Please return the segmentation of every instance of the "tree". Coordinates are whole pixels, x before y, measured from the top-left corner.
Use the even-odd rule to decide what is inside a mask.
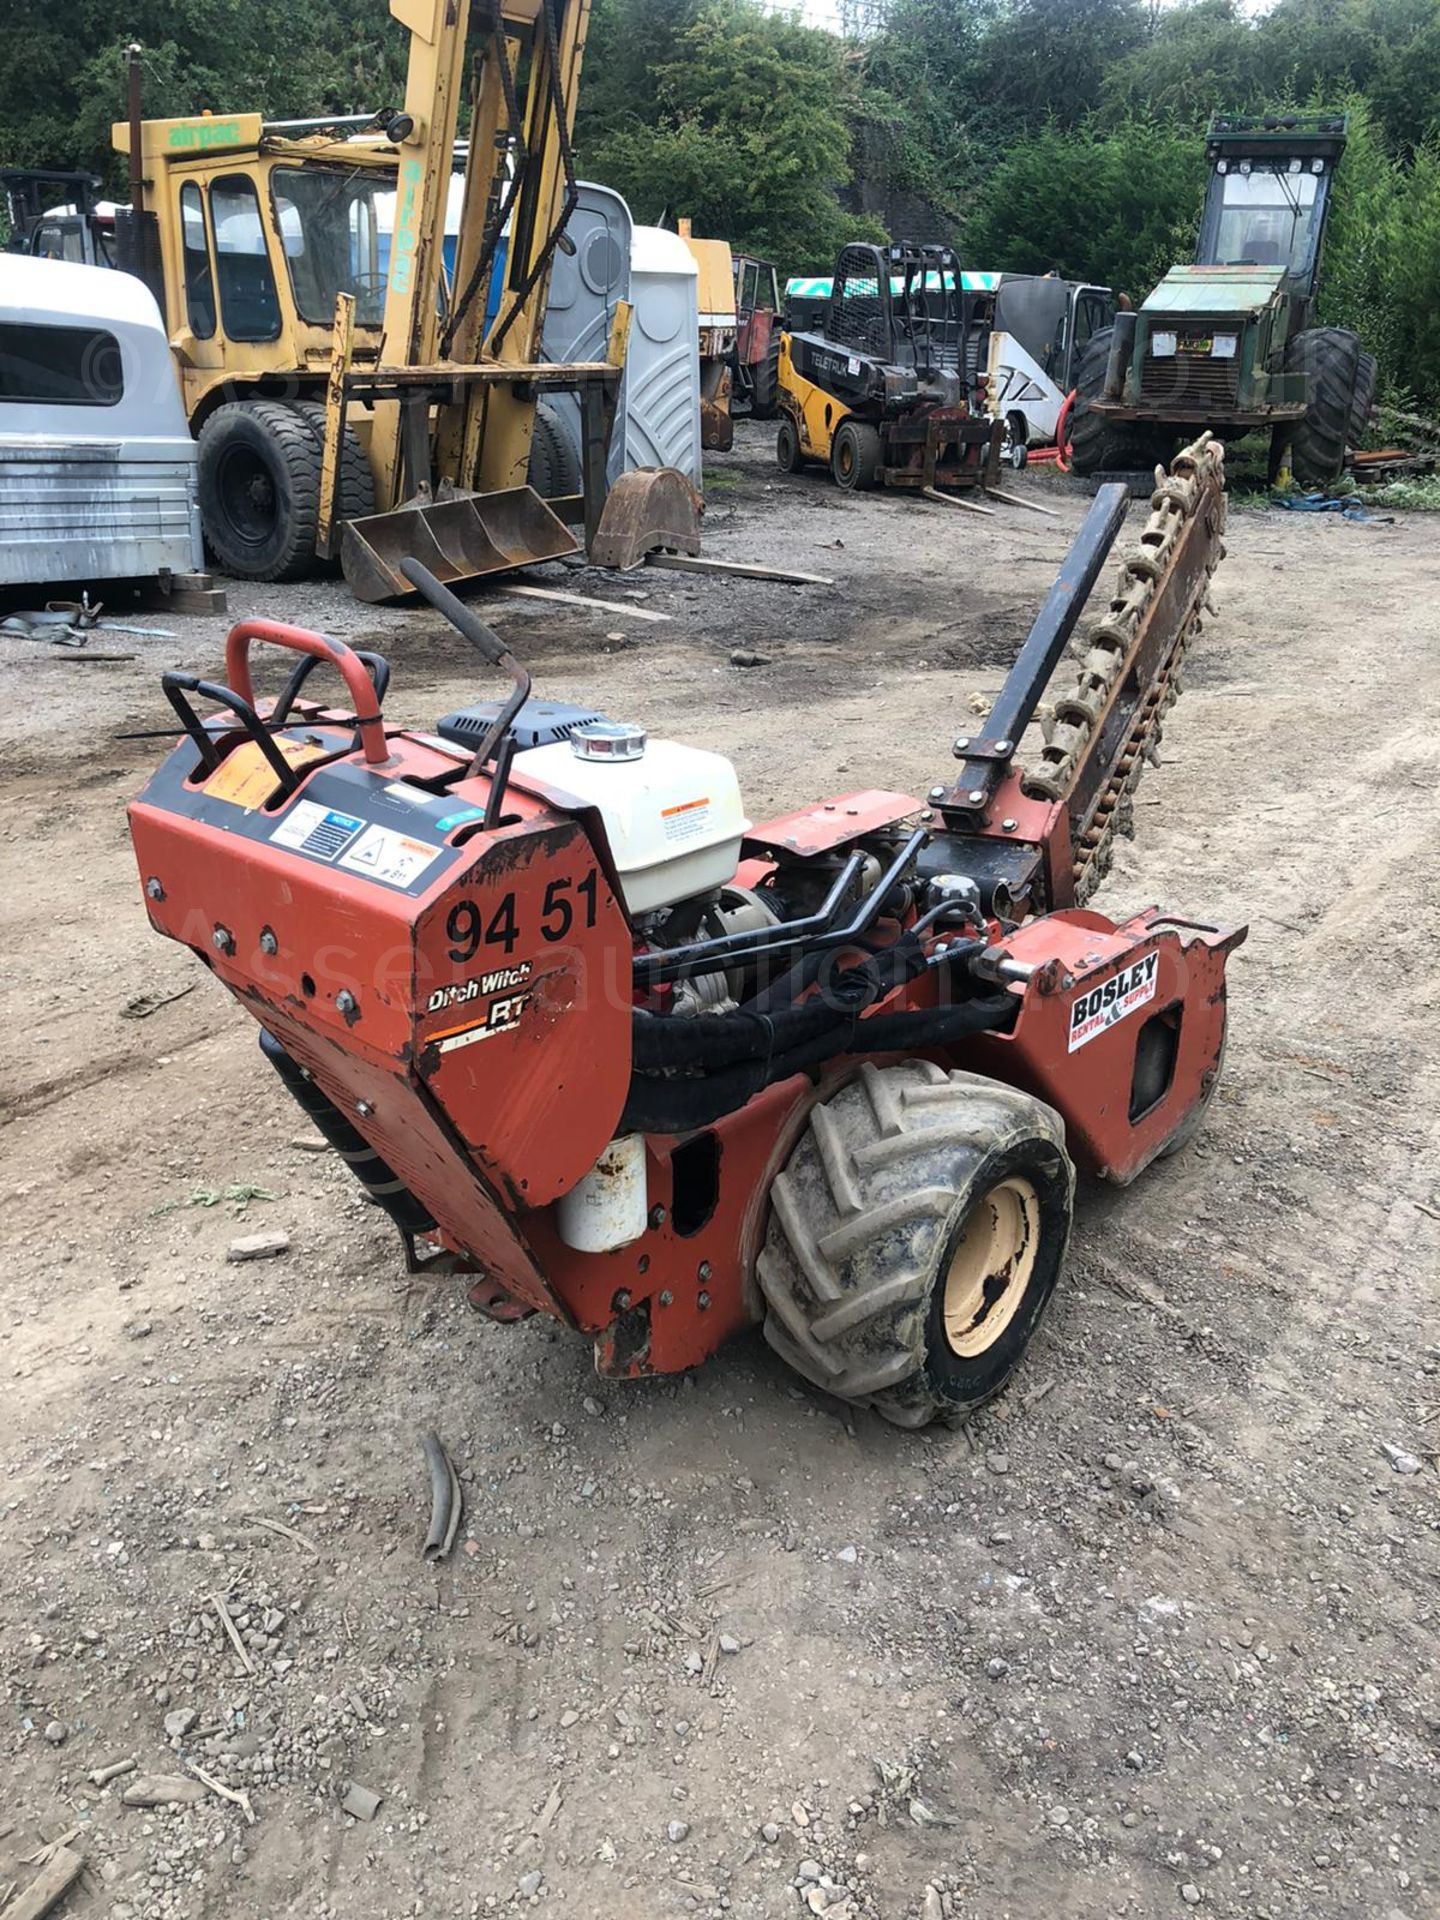
[[[1202,145],[1193,135],[1141,124],[1102,134],[1051,126],[1013,149],[989,175],[964,232],[964,258],[980,269],[1035,273],[1058,272],[1065,278],[1094,281],[1141,299],[1170,265],[1193,252],[1205,174]]]
[[[846,113],[852,82],[842,43],[830,35],[763,12],[750,0],[710,0],[647,68],[654,106],[623,112],[593,134],[583,153],[587,171],[623,192],[639,218],[653,220],[665,213],[690,216],[698,233],[713,234],[799,269],[829,266],[838,243],[856,226],[840,209],[834,190],[849,178],[849,125]]]
[[[1105,74],[1146,39],[1149,15],[1140,0],[1013,0],[989,25],[982,43],[983,79],[988,97],[1017,134],[1030,135],[1048,120],[1067,127],[1080,124],[1100,101]]]
[[[1147,43],[1132,49],[1107,72],[1101,88],[1105,124],[1118,127],[1138,117],[1198,128],[1216,110],[1242,111],[1264,106],[1261,51],[1256,33],[1239,15],[1235,0],[1197,0],[1192,4],[1164,11]]]

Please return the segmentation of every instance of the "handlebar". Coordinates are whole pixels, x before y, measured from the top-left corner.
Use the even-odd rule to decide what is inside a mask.
[[[340,673],[350,697],[366,762],[378,766],[390,759],[382,722],[377,689],[359,655],[343,642],[311,631],[268,620],[254,619],[241,622],[231,629],[225,644],[225,667],[229,686],[237,698],[253,709],[254,695],[249,656],[251,642],[259,641],[328,662]]]

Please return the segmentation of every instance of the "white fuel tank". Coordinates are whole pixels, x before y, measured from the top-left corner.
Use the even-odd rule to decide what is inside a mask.
[[[570,738],[517,754],[513,772],[599,810],[628,912],[636,916],[717,889],[733,879],[743,837],[751,824],[743,815],[738,779],[731,763],[719,754],[669,741],[648,739],[640,728],[619,723],[601,722],[578,728]]]

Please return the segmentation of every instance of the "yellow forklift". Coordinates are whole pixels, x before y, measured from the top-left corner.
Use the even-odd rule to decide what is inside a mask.
[[[985,397],[984,336],[956,255],[949,247],[893,242],[886,245],[848,244],[840,252],[828,301],[813,328],[785,332],[780,350],[777,461],[783,472],[795,472],[811,461],[826,464],[839,487],[855,491],[888,484],[929,492],[997,486],[1004,424],[990,417]]]
[[[538,359],[551,263],[578,196],[570,141],[590,0],[388,0],[411,40],[404,106],[374,115],[267,126],[256,113],[143,121],[139,106],[138,49],[132,49],[129,117],[112,134],[130,160],[132,209],[118,218],[119,261],[148,281],[162,306],[199,455],[199,494],[206,537],[222,569],[243,579],[292,580],[337,555],[356,594],[372,601],[410,592],[399,562],[413,556],[451,584],[578,550],[567,522],[526,483],[538,404],[546,393],[574,391],[581,400],[586,538],[593,540],[606,496],[605,457],[623,360],[628,308],[621,311],[606,361],[560,365]],[[447,238],[460,98],[471,72],[471,118],[458,233]]]

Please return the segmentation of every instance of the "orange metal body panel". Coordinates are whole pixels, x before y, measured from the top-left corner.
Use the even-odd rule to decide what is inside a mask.
[[[1043,1098],[1063,1115],[1071,1155],[1083,1171],[1126,1185],[1166,1146],[1214,1078],[1225,1031],[1225,966],[1230,952],[1244,939],[1244,930],[1224,930],[1168,920],[1152,908],[1118,925],[1097,912],[1069,908],[1026,923],[1004,943],[1013,960],[1047,969],[1026,991],[1012,1033],[978,1035],[967,1050],[967,1064]],[[1171,1022],[1176,1036],[1173,1065],[1162,1097],[1133,1119],[1129,1111],[1140,1034],[1152,1019]],[[1116,1003],[1106,999],[1107,988],[1133,978],[1133,1005],[1106,1024]]]
[[[825,852],[919,814],[923,803],[909,796],[882,790],[861,790],[784,815],[751,829],[745,840],[746,851],[779,851],[803,857]]]

